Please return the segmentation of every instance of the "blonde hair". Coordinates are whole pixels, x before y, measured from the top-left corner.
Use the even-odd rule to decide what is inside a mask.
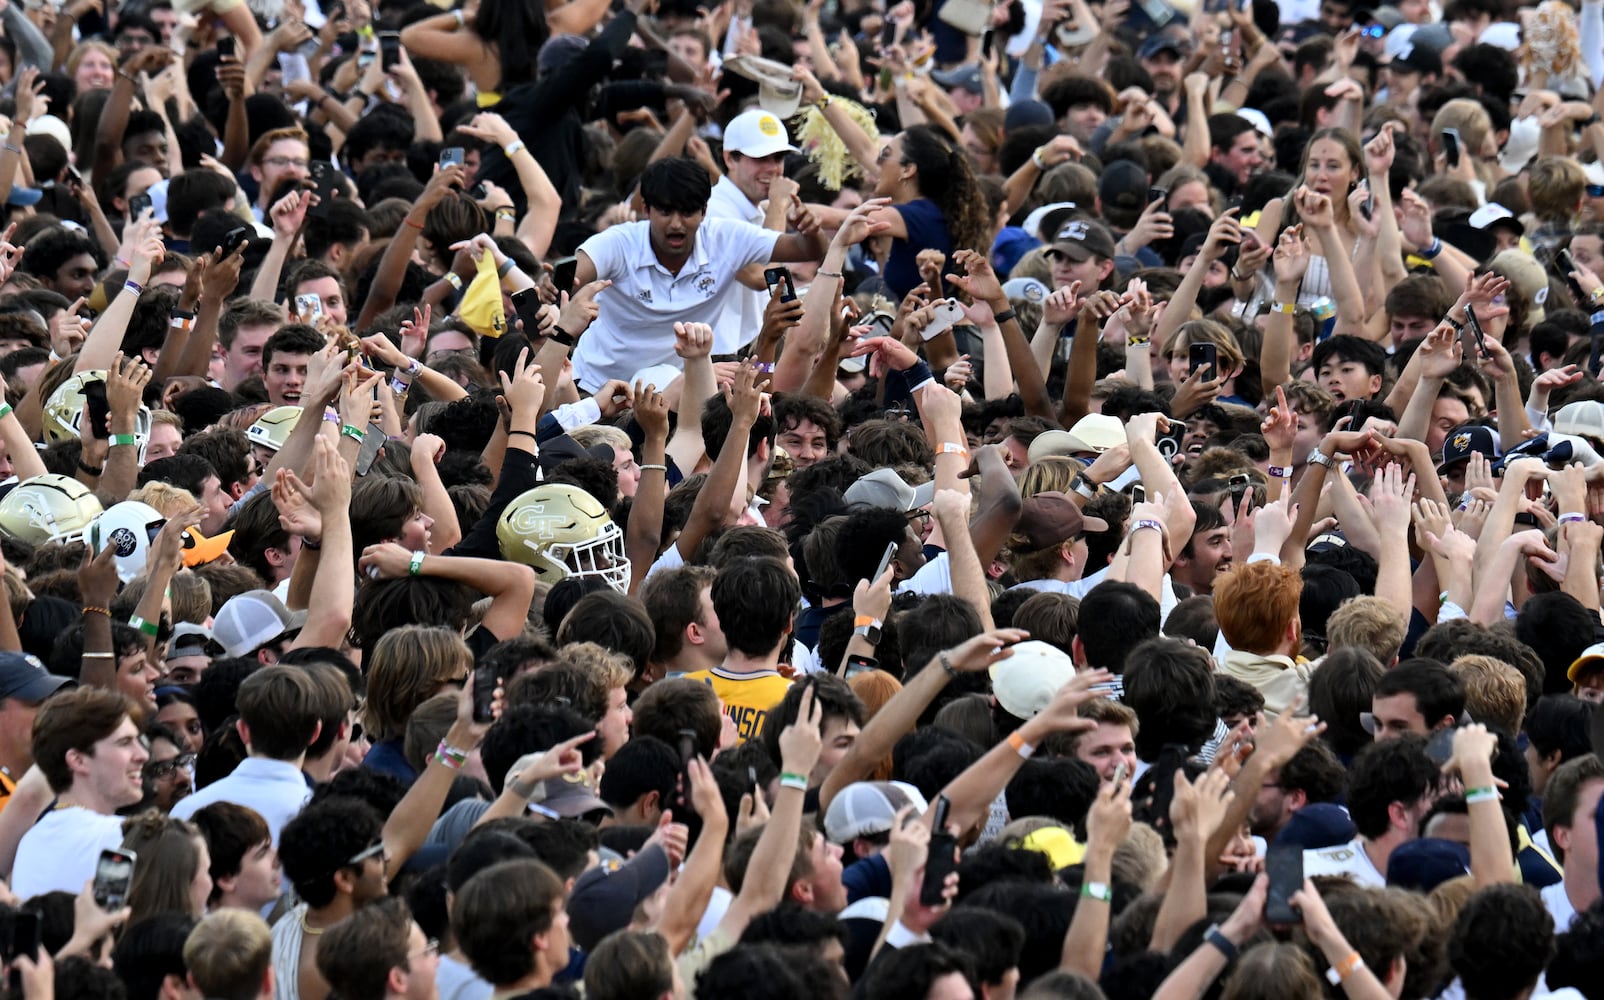
[[[197,504],[196,498],[188,491],[161,481],[154,480],[128,494],[127,500],[143,502],[155,509],[165,517],[171,517]]]
[[[588,449],[599,443],[608,445],[616,454],[632,450],[633,444],[627,432],[620,428],[603,424],[592,424],[577,428],[569,432],[570,437],[583,449]]]
[[[1527,700],[1526,678],[1518,669],[1506,662],[1490,656],[1471,654],[1458,657],[1449,664],[1449,670],[1459,678],[1465,689],[1466,709],[1474,720],[1499,729],[1513,736],[1521,731]]]
[[[66,61],[65,72],[68,77],[75,78],[80,64],[86,55],[93,50],[99,51],[108,58],[115,72],[118,67],[120,60],[117,50],[109,44],[96,40],[82,41],[72,49]]]
[[[1345,602],[1329,616],[1326,629],[1328,650],[1333,651],[1347,647],[1355,647],[1369,652],[1384,666],[1392,663],[1400,651],[1407,629],[1407,619],[1386,600],[1372,595],[1366,595],[1353,598]]]
[[[1074,459],[1064,456],[1048,456],[1030,464],[1021,476],[1019,482],[1019,491],[1021,498],[1027,498],[1045,492],[1069,492],[1074,479],[1084,467]]]
[[[595,642],[585,641],[565,645],[559,651],[553,665],[564,663],[571,664],[598,678],[608,690],[627,686],[635,678],[631,660],[625,655],[613,652]]]
[[[458,634],[446,628],[418,626],[405,626],[387,631],[366,653],[364,666],[368,677],[368,684],[364,723],[375,742],[404,736],[408,719],[416,708],[439,692],[442,687],[470,674],[473,666],[473,654]]]
[[[220,1000],[254,1000],[264,986],[272,958],[272,933],[266,922],[256,912],[226,907],[206,916],[190,934],[184,945],[183,954],[185,966],[202,995]]]

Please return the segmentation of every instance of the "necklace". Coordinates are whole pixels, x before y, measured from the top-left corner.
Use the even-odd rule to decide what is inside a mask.
[[[307,916],[309,911],[303,911],[300,920],[300,928],[305,935],[314,937],[322,935],[328,928],[314,928],[308,923]]]

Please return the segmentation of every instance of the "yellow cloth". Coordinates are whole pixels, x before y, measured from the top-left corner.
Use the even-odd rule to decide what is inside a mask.
[[[716,667],[708,670],[694,672],[684,675],[689,679],[708,684],[720,699],[724,713],[733,718],[741,741],[756,737],[761,730],[765,714],[782,701],[792,682],[775,671],[763,671],[747,674],[736,674]]]
[[[476,103],[479,108],[484,109],[490,108],[498,104],[501,100],[502,96],[499,92],[493,91],[481,91],[476,94]]]
[[[1044,854],[1049,860],[1051,867],[1056,871],[1078,864],[1085,856],[1085,847],[1074,839],[1070,833],[1061,827],[1045,827],[1031,833],[1020,842],[1020,847]]]
[[[464,293],[456,314],[482,337],[499,338],[507,328],[496,261],[493,255],[487,251],[480,256],[475,277]]]

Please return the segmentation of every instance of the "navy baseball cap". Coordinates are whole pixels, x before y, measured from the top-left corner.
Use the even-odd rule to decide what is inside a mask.
[[[38,702],[46,699],[64,686],[78,684],[73,678],[51,674],[37,657],[27,653],[11,651],[0,652],[0,698],[13,698],[26,702]]]

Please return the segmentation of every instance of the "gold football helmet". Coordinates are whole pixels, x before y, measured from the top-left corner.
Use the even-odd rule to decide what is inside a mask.
[[[497,534],[503,557],[533,567],[541,581],[553,584],[568,576],[598,577],[620,592],[627,590],[631,566],[624,549],[623,535],[600,502],[580,488],[567,484],[543,484],[522,494],[508,505],[498,521]]]
[[[21,482],[0,500],[0,533],[37,545],[50,541],[69,541],[81,539],[91,524],[103,511],[102,505],[87,486],[73,478],[57,474],[43,474]]]

